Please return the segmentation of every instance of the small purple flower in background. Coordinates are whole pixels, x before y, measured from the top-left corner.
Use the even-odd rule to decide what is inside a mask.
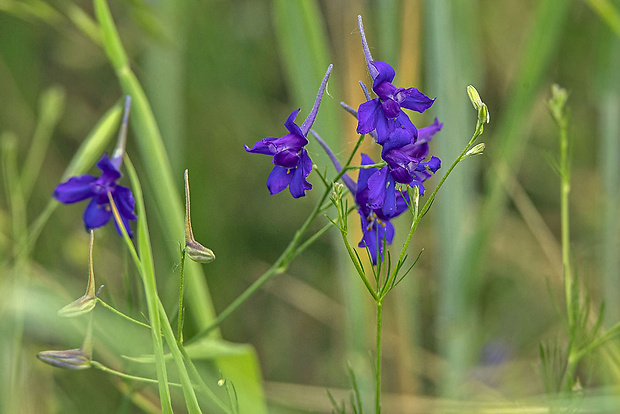
[[[120,169],[125,148],[130,101],[130,97],[127,95],[123,118],[116,147],[112,159],[105,153],[96,165],[102,172],[101,176],[83,175],[71,178],[65,182],[58,185],[54,190],[53,197],[64,204],[69,204],[91,199],[83,215],[83,220],[87,231],[103,226],[113,217],[108,194],[110,194],[119,211],[123,223],[130,237],[133,237],[128,221],[137,219],[133,211],[135,201],[130,189],[116,183],[122,176]],[[122,234],[115,220],[117,233]]]
[[[130,189],[116,183],[122,175],[107,154],[104,154],[96,166],[103,172],[99,178],[88,174],[70,178],[67,182],[58,185],[53,194],[54,198],[63,203],[68,204],[91,199],[83,215],[83,220],[87,231],[98,228],[106,224],[112,216],[111,208],[108,193],[112,195],[113,200],[118,208],[121,218],[130,236],[132,235],[128,220],[137,220],[133,212],[135,201]],[[117,231],[121,234],[120,230],[117,225]]]
[[[395,76],[395,70],[385,62],[373,60],[365,36],[361,16],[358,16],[358,23],[368,70],[373,80],[373,91],[379,96],[361,104],[358,110],[358,123],[357,132],[362,135],[376,130],[378,144],[385,145],[390,141],[389,145],[394,148],[410,143],[414,143],[418,136],[418,131],[402,108],[406,108],[421,113],[432,106],[434,100],[425,95],[415,88],[408,88],[396,87],[391,83]]]
[[[269,155],[273,156],[273,162],[274,166],[267,180],[267,187],[272,195],[279,193],[288,187],[293,197],[297,198],[305,196],[305,191],[312,189],[312,185],[306,179],[312,169],[312,161],[304,147],[308,144],[307,134],[315,120],[325,87],[334,66],[330,64],[323,79],[312,110],[300,127],[294,121],[300,109],[293,111],[289,116],[284,125],[290,132],[281,138],[267,137],[259,141],[251,148],[244,146],[247,152]]]

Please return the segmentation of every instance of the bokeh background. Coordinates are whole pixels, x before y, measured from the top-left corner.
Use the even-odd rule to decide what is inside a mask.
[[[328,63],[335,65],[315,128],[343,161],[356,140],[356,120],[338,107],[341,100],[356,108],[364,99],[357,80],[368,81],[357,25],[357,15],[362,14],[373,56],[396,67],[396,86],[415,86],[437,100],[430,110],[411,116],[418,128],[438,119],[445,124],[431,148],[447,167],[470,139],[477,118],[464,88],[473,83],[490,109],[491,122],[484,130],[485,153],[459,165],[415,235],[409,256],[425,248],[418,265],[385,302],[384,391],[385,412],[422,412],[466,409],[481,413],[485,404],[512,407],[515,400],[536,406],[544,390],[538,367],[539,342],[565,342],[560,247],[559,178],[552,166],[558,156],[557,129],[546,108],[553,82],[568,89],[573,165],[571,203],[572,256],[577,274],[595,309],[604,301],[606,327],[620,319],[619,211],[620,169],[620,9],[610,0],[337,1],[291,0],[173,1],[112,0],[110,6],[133,69],[145,89],[162,134],[178,190],[168,196],[181,200],[184,168],[190,171],[194,233],[199,241],[213,249],[218,259],[203,268],[215,311],[222,310],[274,262],[317,201],[323,185],[314,173],[309,179],[316,189],[303,199],[293,199],[287,191],[271,197],[265,185],[271,166],[269,158],[246,153],[243,148],[266,136],[284,136],[284,119],[300,107],[299,123],[308,113]],[[0,133],[3,137],[3,189],[0,193],[0,355],[4,399],[14,383],[21,390],[19,412],[151,412],[157,388],[132,385],[95,371],[61,372],[35,360],[37,351],[79,347],[85,324],[56,318],[54,310],[82,294],[87,268],[88,236],[80,219],[84,205],[59,206],[46,224],[27,261],[16,260],[17,220],[31,226],[43,211],[78,147],[105,112],[122,99],[122,91],[102,48],[90,1],[0,0]],[[221,336],[232,343],[251,344],[257,353],[269,413],[331,412],[326,388],[338,398],[348,398],[350,363],[370,401],[375,323],[372,304],[339,243],[340,234],[330,230],[221,325]],[[95,270],[103,299],[138,318],[146,310],[131,262],[111,224],[96,233]],[[128,149],[142,179],[156,259],[160,294],[171,316],[175,313],[180,260],[167,252],[181,240],[182,234],[165,232],[161,213],[130,129]],[[134,328],[103,317],[96,336],[95,358],[130,372],[132,365],[108,350],[121,341],[127,354],[149,353],[149,336],[133,335]],[[584,389],[613,396],[617,381],[608,359],[593,357],[578,372]],[[20,173],[36,177],[21,208],[10,201],[11,165]],[[321,170],[335,171],[314,141],[308,151]],[[409,228],[408,217],[397,220],[397,247]],[[186,338],[197,331],[189,308]],[[376,156],[378,148],[367,139],[362,150]],[[321,216],[312,228],[317,230],[328,222]],[[439,180],[437,176],[427,183],[431,190]],[[356,244],[361,234],[352,233],[351,242]]]

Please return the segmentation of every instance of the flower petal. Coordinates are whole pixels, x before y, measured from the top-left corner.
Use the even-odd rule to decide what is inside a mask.
[[[393,149],[397,149],[402,147],[411,143],[413,136],[403,127],[394,130],[390,135],[387,141],[385,141],[383,145],[382,154],[387,152]]]
[[[103,172],[102,176],[105,176],[107,180],[113,181],[116,180],[122,176],[120,172],[106,153],[104,153],[101,159],[97,163],[97,167]]]
[[[129,188],[123,186],[117,185],[114,193],[113,198],[118,208],[119,212],[121,216],[130,220],[136,220],[137,218],[134,213],[135,200],[131,191]]]
[[[273,158],[273,162],[275,165],[289,169],[291,168],[295,168],[299,161],[300,157],[297,152],[299,151],[294,152],[286,150],[276,153]]]
[[[267,137],[263,139],[256,142],[252,148],[247,147],[249,146],[244,145],[246,151],[251,153],[255,153],[267,155],[275,155],[275,147],[270,143],[278,138],[272,137]]]
[[[81,201],[91,197],[95,194],[91,185],[89,185],[99,178],[89,175],[82,175],[77,177],[72,177],[67,181],[56,186],[52,197],[65,204],[73,203]]]
[[[426,163],[429,169],[434,173],[441,167],[441,161],[438,157],[434,156],[431,156],[431,159]]]
[[[297,152],[303,147],[308,144],[308,140],[305,136],[292,133],[290,133],[280,138],[270,142],[270,144],[275,150],[275,152],[285,151],[288,150],[292,151]]]
[[[410,109],[422,113],[427,109],[431,107],[435,100],[430,98],[422,93],[416,88],[412,87],[407,89],[406,94],[406,98],[402,101],[400,105],[405,108]]]
[[[396,198],[395,181],[393,175],[388,172],[385,192],[385,196],[383,205],[381,209],[385,217],[390,217],[396,214]]]
[[[432,139],[434,135],[442,129],[444,123],[440,123],[436,117],[434,123],[426,127],[418,129],[418,137],[417,142],[419,143],[428,142]]]
[[[367,205],[372,209],[379,209],[383,207],[385,201],[386,195],[386,186],[388,185],[389,167],[385,166],[373,174],[368,180],[368,198]]]
[[[412,142],[416,141],[418,137],[418,131],[414,124],[411,121],[407,114],[402,111],[398,116],[396,122],[398,126],[407,130],[412,137]]]
[[[303,150],[299,163],[293,174],[292,179],[290,183],[289,189],[293,197],[297,198],[305,196],[305,190],[312,190],[312,185],[305,179],[310,173],[312,169],[312,161],[308,155],[306,150]]]
[[[395,76],[395,72],[393,68],[388,64],[384,62],[375,60],[371,63],[379,72],[377,76],[373,80],[373,90],[380,84],[386,82],[392,82]]]
[[[280,192],[286,188],[290,183],[293,177],[292,170],[281,167],[276,165],[272,170],[267,180],[267,186],[272,196]]]
[[[358,118],[357,134],[366,134],[375,129],[378,120],[384,117],[379,98],[374,99],[363,103],[359,106],[357,114]]]
[[[297,115],[300,111],[300,107],[299,109],[293,111],[289,116],[285,122],[284,124],[291,134],[295,134],[301,136],[305,136],[300,128],[294,121]]]
[[[112,213],[109,204],[100,204],[97,202],[97,198],[93,198],[89,203],[84,213],[83,218],[84,223],[87,230],[98,228],[106,224],[110,220]]]

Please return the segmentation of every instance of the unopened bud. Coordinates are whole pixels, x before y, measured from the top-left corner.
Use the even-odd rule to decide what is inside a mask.
[[[478,113],[478,121],[481,123],[490,123],[490,114],[486,105],[481,99],[478,91],[471,85],[467,85],[467,92],[470,100],[472,104]]]
[[[46,364],[60,368],[72,370],[78,370],[87,369],[91,367],[90,363],[91,359],[90,355],[86,354],[81,348],[76,349],[55,351],[54,350],[48,351],[42,351],[37,354],[37,358]]]
[[[468,85],[467,88],[467,92],[470,100],[475,109],[478,110],[483,104],[483,103],[478,92],[472,85]]]
[[[90,230],[89,261],[89,277],[85,294],[81,297],[58,311],[58,315],[64,317],[75,317],[89,312],[96,306],[95,285],[93,259],[94,231]]]
[[[89,312],[95,307],[96,303],[96,297],[84,295],[80,298],[59,310],[57,315],[64,317],[75,317]]]
[[[333,186],[333,190],[331,198],[334,202],[340,200],[342,197],[344,189],[344,185],[338,182],[335,182]]]
[[[201,263],[209,263],[216,259],[212,250],[204,246],[195,240],[191,224],[190,197],[188,177],[188,170],[186,169],[184,173],[186,206],[185,229],[185,248],[187,256],[192,260]]]
[[[414,185],[412,186],[407,187],[407,190],[409,198],[410,208],[412,208],[413,215],[417,215],[417,213],[419,209],[419,205],[420,191],[418,187],[419,186]]]
[[[485,148],[485,144],[483,143],[479,143],[466,152],[466,153],[463,158],[467,158],[468,157],[477,155],[482,154]]]
[[[561,122],[562,119],[564,119],[564,108],[568,98],[568,92],[557,84],[553,84],[551,88],[551,97],[548,104],[552,115],[557,122]]]
[[[215,260],[215,256],[212,250],[202,245],[198,242],[192,239],[188,240],[186,238],[185,247],[187,256],[192,260],[201,263],[207,263],[211,262]]]

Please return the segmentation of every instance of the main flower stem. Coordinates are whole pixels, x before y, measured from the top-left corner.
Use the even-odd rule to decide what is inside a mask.
[[[376,385],[375,414],[380,414],[381,410],[380,398],[381,394],[381,353],[382,341],[382,300],[380,299],[376,301],[377,310],[377,314],[376,341],[376,368],[375,377]]]

